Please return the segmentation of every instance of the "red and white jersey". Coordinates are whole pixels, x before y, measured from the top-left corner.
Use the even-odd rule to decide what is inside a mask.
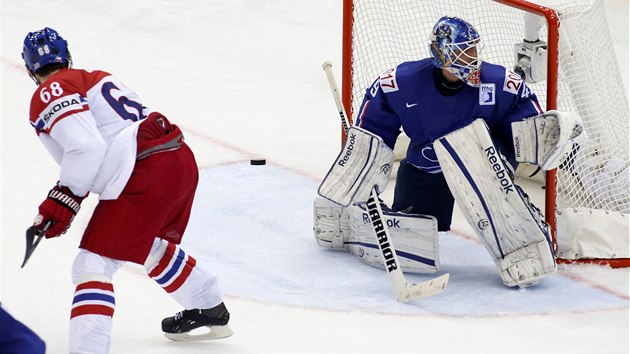
[[[89,192],[99,194],[101,199],[116,199],[126,184],[134,168],[136,156],[136,137],[139,124],[150,113],[138,96],[110,74],[102,71],[90,71],[74,69],[63,69],[47,79],[45,83],[39,86],[32,97],[30,109],[30,122],[45,146],[61,168],[59,180],[61,185],[67,186],[77,195],[81,196]]]

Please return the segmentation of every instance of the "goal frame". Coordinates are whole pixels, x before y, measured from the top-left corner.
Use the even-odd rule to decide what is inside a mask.
[[[555,110],[558,106],[558,76],[559,54],[559,35],[560,19],[554,9],[523,0],[492,0],[492,1],[544,17],[547,23],[548,36],[547,45],[547,99],[546,104],[547,110]],[[342,65],[342,101],[346,110],[350,124],[352,124],[352,94],[353,90],[352,83],[352,48],[353,8],[353,0],[343,0]],[[557,250],[556,233],[556,169],[545,172],[545,219],[550,225],[553,248]],[[608,265],[614,268],[630,267],[630,259],[625,258],[617,259],[579,259],[573,260],[557,258],[558,263],[587,263]],[[342,132],[342,140],[345,140],[345,133]]]

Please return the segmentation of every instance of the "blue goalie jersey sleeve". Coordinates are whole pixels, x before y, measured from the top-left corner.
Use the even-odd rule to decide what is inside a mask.
[[[425,59],[420,61],[406,62],[381,74],[366,91],[361,107],[356,118],[357,125],[382,137],[384,141],[390,148],[394,147],[396,140],[402,129],[410,139],[406,161],[429,173],[439,173],[441,170],[432,146],[433,141],[451,132],[466,126],[478,118],[483,118],[489,126],[494,142],[514,164],[511,123],[543,113],[537,99],[519,75],[501,66],[483,62],[481,66],[480,87],[464,85],[458,93],[450,96],[441,94],[436,87],[441,82],[434,80],[434,68],[430,59]]]

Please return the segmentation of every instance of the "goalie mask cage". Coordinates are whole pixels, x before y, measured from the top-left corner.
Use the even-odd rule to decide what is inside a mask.
[[[380,73],[401,63],[429,57],[428,45],[431,29],[439,18],[446,15],[460,17],[471,23],[479,32],[483,48],[480,54],[483,60],[513,69],[515,61],[514,45],[523,41],[525,33],[525,13],[541,16],[543,25],[539,32],[539,39],[548,43],[547,80],[528,84],[538,97],[545,110],[577,111],[582,118],[588,138],[575,147],[564,164],[559,169],[547,172],[545,179],[546,195],[545,215],[552,228],[559,262],[582,262],[607,264],[613,267],[630,267],[628,251],[630,201],[629,130],[628,102],[615,55],[602,0],[541,0],[536,4],[520,0],[419,1],[415,0],[344,0],[342,83],[343,103],[351,118],[358,112],[366,89]]]

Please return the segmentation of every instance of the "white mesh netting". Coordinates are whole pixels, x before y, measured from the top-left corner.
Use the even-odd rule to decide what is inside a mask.
[[[549,1],[540,0],[538,4],[555,9],[560,19],[558,110],[575,110],[582,116],[588,137],[558,172],[557,209],[582,207],[630,213],[629,122],[628,101],[614,53],[612,41],[601,0],[561,0]],[[481,55],[484,60],[510,68],[514,66],[514,44],[524,41],[524,11],[487,0],[434,2],[411,0],[355,0],[353,9],[352,48],[352,114],[356,114],[366,89],[380,73],[404,61],[418,60],[429,56],[428,45],[430,32],[435,22],[444,15],[461,17],[474,25],[481,35],[483,48]],[[542,106],[546,106],[547,81],[529,85],[537,95]],[[546,24],[541,31],[541,40],[547,41]]]

